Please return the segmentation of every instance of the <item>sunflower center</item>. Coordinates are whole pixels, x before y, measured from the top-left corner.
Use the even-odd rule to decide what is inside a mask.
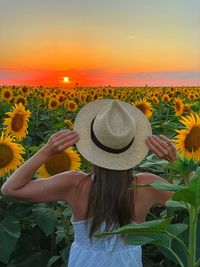
[[[56,107],[57,106],[57,102],[53,100],[52,102],[51,100],[51,107]]]
[[[65,100],[63,96],[59,96],[59,101],[62,102]]]
[[[195,127],[193,128],[192,128],[190,132],[187,136],[185,142],[185,148],[190,152],[198,150],[200,146],[200,129],[199,127]]]
[[[178,112],[181,108],[181,106],[180,102],[176,102],[175,106],[176,104],[176,110],[178,110]]]
[[[74,108],[75,110],[75,106],[74,103],[69,103],[69,108],[73,110]]]
[[[20,130],[21,130],[22,127],[24,123],[24,115],[22,114],[16,114],[14,118],[12,120],[11,126],[14,131],[17,132]]]
[[[22,103],[24,105],[25,104],[25,100],[26,99],[22,98],[19,97],[16,102],[18,103],[16,104]]]
[[[5,144],[0,144],[0,169],[3,168],[9,164],[13,159],[13,153],[11,149]]]
[[[45,165],[47,172],[51,175],[53,175],[70,170],[71,162],[71,160],[69,156],[64,152],[58,154],[53,156],[49,161],[45,163]]]
[[[6,91],[4,94],[5,99],[6,98],[10,98],[11,95],[9,91]]]

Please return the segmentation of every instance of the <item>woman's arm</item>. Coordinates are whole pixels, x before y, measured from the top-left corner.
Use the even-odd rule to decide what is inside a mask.
[[[71,181],[70,176],[75,174],[77,172],[68,172],[55,175],[49,178],[44,178],[33,180],[31,180],[33,174],[37,171],[39,167],[51,158],[51,156],[62,151],[71,146],[77,142],[79,138],[77,132],[67,130],[63,130],[51,136],[46,145],[41,148],[38,152],[29,159],[12,174],[3,185],[1,188],[1,192],[5,195],[18,198],[22,198],[34,202],[43,202],[55,200],[58,198],[62,198],[62,194],[66,193],[67,188],[71,186]]]
[[[178,157],[178,155],[177,151],[175,147],[172,143],[166,136],[162,135],[157,136],[153,135],[152,135],[147,138],[146,143],[151,151],[157,155],[160,159],[164,159],[170,162],[176,161]],[[152,187],[151,189],[150,189],[153,200],[155,204],[161,204],[162,206],[166,206],[165,204],[167,200],[171,198],[175,192],[171,192],[162,190],[158,190]],[[149,183],[152,183],[156,181],[160,181],[163,182],[168,183],[166,180],[156,175],[152,174],[148,173]]]
[[[146,198],[148,195],[148,204],[149,202],[151,206],[159,204],[163,206],[166,206],[166,201],[172,197],[174,192],[167,191],[155,189],[156,188],[151,187],[145,188],[144,186],[144,192],[142,193]],[[166,180],[154,174],[145,172],[143,173],[137,174],[137,177],[139,177],[139,184],[147,184],[149,185],[157,181],[163,182],[164,183],[168,183]],[[140,190],[142,190],[141,188]],[[145,191],[146,189],[146,193]]]

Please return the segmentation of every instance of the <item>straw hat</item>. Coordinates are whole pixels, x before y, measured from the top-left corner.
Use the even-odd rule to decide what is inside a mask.
[[[148,136],[152,134],[151,126],[148,120],[142,112],[134,106],[123,101],[110,99],[102,99],[91,102],[83,107],[78,113],[74,123],[74,130],[79,133],[79,140],[76,144],[77,149],[83,157],[92,163],[98,166],[109,169],[122,170],[129,169],[140,163],[142,159],[144,159],[148,152],[148,148],[145,141]]]

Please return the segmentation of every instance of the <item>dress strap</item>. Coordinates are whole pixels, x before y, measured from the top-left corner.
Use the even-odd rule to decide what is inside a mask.
[[[94,179],[94,173],[92,173],[91,178],[93,181]]]

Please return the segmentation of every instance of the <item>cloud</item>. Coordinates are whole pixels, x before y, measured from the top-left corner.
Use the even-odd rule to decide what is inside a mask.
[[[135,38],[136,37],[132,35],[128,35],[128,40],[134,40]]]

